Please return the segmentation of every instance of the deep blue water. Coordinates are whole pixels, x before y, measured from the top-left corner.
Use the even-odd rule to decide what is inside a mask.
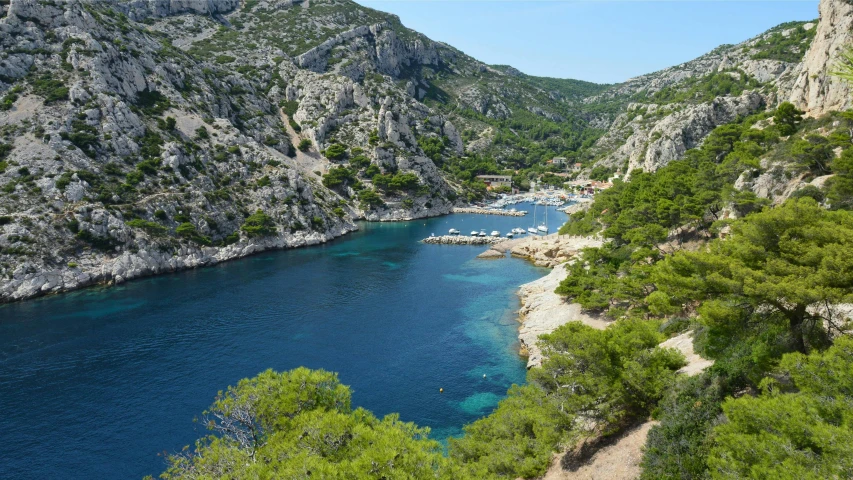
[[[461,434],[461,426],[489,413],[511,384],[525,381],[525,361],[517,355],[516,287],[545,273],[522,260],[475,260],[484,247],[432,246],[417,242],[431,233],[442,234],[452,227],[467,233],[475,229],[506,231],[531,224],[530,218],[454,215],[396,224],[361,224],[362,230],[324,246],[268,253],[203,269],[139,280],[114,288],[97,288],[0,307],[0,479],[124,479],[158,474],[166,465],[157,452],[177,452],[207,431],[192,421],[211,403],[217,391],[268,368],[283,370],[304,366],[339,372],[341,381],[353,387],[353,403],[381,415],[399,411],[403,420],[432,427],[435,439]],[[549,219],[553,233],[567,217],[552,210]]]

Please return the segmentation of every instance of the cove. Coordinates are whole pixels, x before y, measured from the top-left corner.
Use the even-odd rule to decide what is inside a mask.
[[[175,453],[207,431],[194,421],[213,400],[217,391],[266,369],[286,370],[301,366],[339,372],[341,381],[353,388],[353,403],[381,416],[398,411],[403,420],[431,427],[435,439],[461,434],[461,426],[491,412],[511,384],[525,381],[525,361],[517,354],[517,287],[547,272],[521,260],[475,260],[484,247],[424,245],[417,241],[432,234],[445,234],[449,228],[506,232],[515,227],[530,227],[532,219],[476,215],[453,215],[431,219],[389,224],[363,223],[360,231],[328,244],[304,249],[270,252],[212,267],[134,281],[117,287],[89,289],[0,307],[0,409],[5,414],[0,436],[0,478],[18,479],[71,478],[137,478],[162,471],[166,463],[157,453]],[[552,233],[567,217],[550,209],[549,218]]]

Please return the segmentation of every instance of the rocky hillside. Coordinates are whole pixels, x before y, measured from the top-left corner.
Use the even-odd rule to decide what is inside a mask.
[[[456,203],[483,195],[472,174],[541,167],[543,161],[559,154],[587,162],[586,174],[657,168],[700,142],[715,126],[797,95],[820,112],[820,89],[830,88],[838,104],[847,88],[826,77],[828,57],[821,62],[817,50],[837,49],[844,39],[833,28],[849,20],[848,3],[822,11],[822,23],[786,24],[740,45],[721,48],[692,62],[614,86],[528,76],[508,66],[490,66],[404,27],[397,17],[344,0],[225,0],[212,2],[44,0],[0,0],[0,300],[12,300],[103,282],[119,282],[139,276],[215,263],[270,248],[292,247],[325,241],[355,229],[354,219],[397,220],[444,214]],[[816,32],[818,37],[805,61],[801,61]]]
[[[723,46],[693,61],[655,73],[636,78],[584,101],[593,104],[607,100],[625,99],[628,105],[591,150],[594,165],[606,176],[615,173],[624,175],[637,168],[653,171],[682,156],[686,151],[699,145],[710,132],[718,126],[775,106],[789,98],[802,68],[803,59],[820,27],[817,22],[793,22],[781,25],[741,44]]]
[[[491,67],[403,27],[395,16],[365,8],[347,0],[227,0],[214,2],[13,0],[0,3],[0,258],[0,300],[18,299],[103,282],[119,282],[139,276],[210,264],[269,248],[291,247],[324,241],[354,229],[354,219],[400,220],[448,213],[460,194],[469,194],[470,178],[450,178],[436,166],[467,151],[525,160],[525,151],[540,148],[541,159],[578,146],[590,129],[578,111],[584,97],[607,88],[585,82],[528,77],[509,67]],[[524,141],[500,142],[501,134],[510,131]]]

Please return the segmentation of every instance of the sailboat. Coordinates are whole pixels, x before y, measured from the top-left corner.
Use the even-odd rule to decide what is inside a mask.
[[[538,232],[536,228],[535,229],[536,221],[536,203],[534,203],[533,216],[533,226],[529,228],[528,229],[527,231],[532,234],[537,234]]]
[[[548,233],[549,229],[548,230],[547,221],[548,207],[546,204],[544,207],[546,218],[545,216],[545,221],[537,227],[539,232]]]

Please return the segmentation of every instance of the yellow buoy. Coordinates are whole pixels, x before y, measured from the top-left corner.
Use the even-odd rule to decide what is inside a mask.
[[[440,390],[440,393],[443,393],[443,388],[440,388],[439,392]]]

